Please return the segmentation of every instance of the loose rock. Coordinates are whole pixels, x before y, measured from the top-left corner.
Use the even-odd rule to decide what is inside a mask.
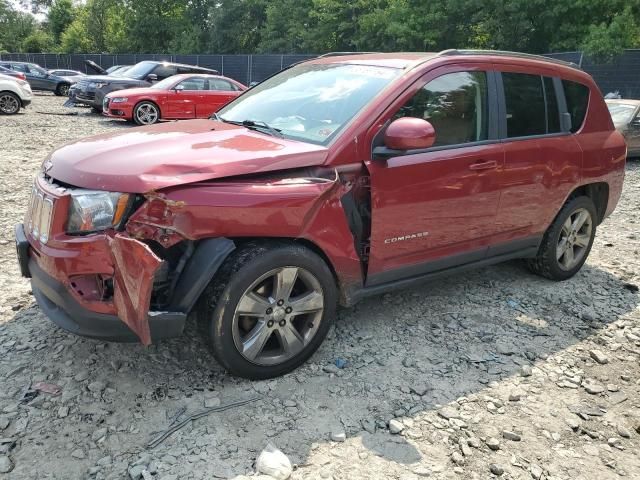
[[[272,477],[277,480],[286,480],[292,475],[292,466],[288,457],[281,451],[271,444],[268,444],[258,457],[256,463],[256,468],[258,472]]]

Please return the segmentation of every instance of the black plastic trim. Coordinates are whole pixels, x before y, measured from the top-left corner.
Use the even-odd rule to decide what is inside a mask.
[[[176,311],[187,313],[191,311],[201,295],[224,261],[235,248],[235,243],[229,239],[221,237],[202,240],[197,246],[193,254],[187,263],[177,283],[170,302],[170,309]]]
[[[24,278],[31,278],[31,274],[29,268],[29,244],[25,233],[23,224],[17,224],[14,229],[15,235],[16,251],[21,274]]]
[[[487,247],[427,262],[399,268],[369,276],[365,289],[371,287],[394,282],[402,282],[409,279],[457,268],[461,266],[479,263],[515,253],[521,258],[534,257],[543,236],[533,236]]]
[[[128,342],[139,342],[139,337],[121,320],[117,316],[93,312],[85,308],[76,301],[62,283],[50,276],[40,268],[34,259],[29,260],[29,269],[32,275],[31,285],[33,293],[40,308],[54,323],[65,330],[78,335],[107,341]],[[148,317],[152,341],[178,336],[182,334],[187,316],[184,312],[149,312]]]
[[[510,260],[525,258],[533,258],[537,253],[539,247],[531,247],[524,249],[511,252],[503,255],[495,256],[445,269],[416,276],[365,287],[354,292],[350,298],[350,306],[364,298],[379,295],[396,290],[409,288],[435,279],[473,269],[492,265]]]

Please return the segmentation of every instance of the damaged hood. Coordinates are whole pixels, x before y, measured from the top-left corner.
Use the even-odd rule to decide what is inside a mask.
[[[43,163],[45,173],[60,182],[83,188],[130,193],[141,193],[177,185],[225,177],[320,165],[326,161],[327,149],[317,145],[274,137],[241,127],[210,120],[190,120],[129,129],[121,133],[102,134],[70,143],[52,152]]]

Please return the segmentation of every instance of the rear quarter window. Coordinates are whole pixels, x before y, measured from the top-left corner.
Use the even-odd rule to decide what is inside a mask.
[[[571,132],[576,133],[582,127],[588,107],[590,91],[588,87],[579,83],[566,80],[562,80],[567,106],[568,113],[570,114],[571,120]]]

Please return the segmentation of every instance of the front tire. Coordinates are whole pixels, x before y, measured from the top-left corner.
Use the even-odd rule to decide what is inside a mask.
[[[592,247],[596,232],[597,214],[595,205],[589,197],[581,196],[572,199],[565,204],[552,224],[545,233],[536,258],[527,261],[528,266],[531,271],[537,274],[553,280],[565,280],[575,275],[581,268],[585,262]]]
[[[249,379],[265,379],[282,375],[296,368],[307,360],[317,349],[326,336],[334,317],[337,293],[334,278],[326,263],[314,252],[300,245],[281,243],[257,243],[251,242],[236,250],[225,262],[200,300],[199,320],[218,362],[232,374]]]
[[[0,92],[0,113],[9,115],[18,113],[19,109],[20,111],[21,103],[20,98],[15,94],[9,91]]]
[[[154,102],[144,101],[139,103],[134,107],[133,114],[133,119],[137,125],[150,125],[154,124],[159,121],[160,117],[160,109]]]

